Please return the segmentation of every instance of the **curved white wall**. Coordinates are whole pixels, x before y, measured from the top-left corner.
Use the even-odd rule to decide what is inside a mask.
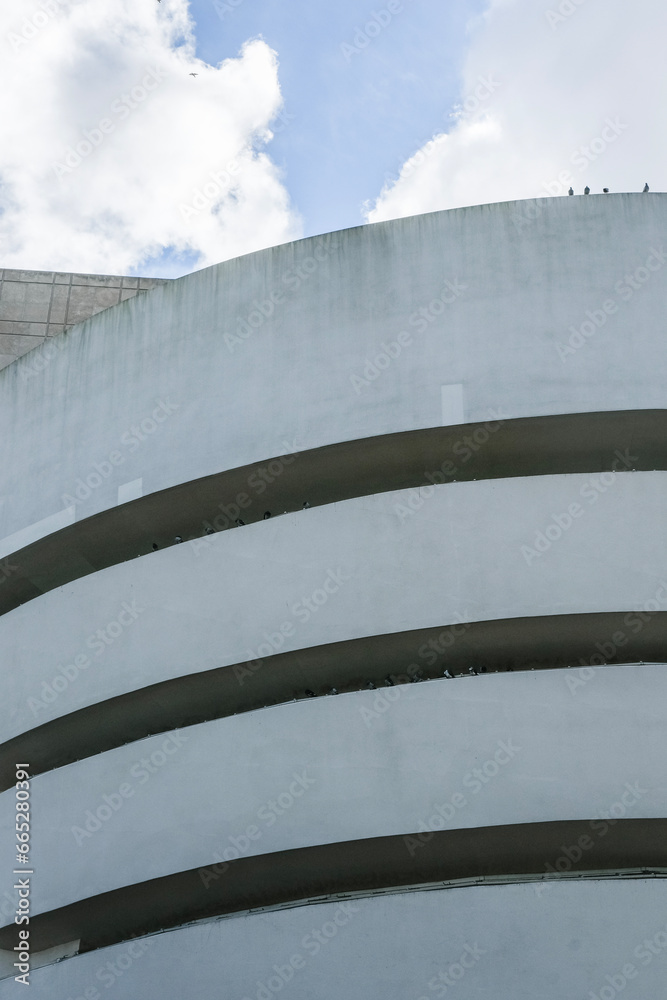
[[[360,1000],[378,996],[426,1000],[451,994],[461,1000],[536,1000],[561,1000],[565,997],[614,996],[609,990],[614,977],[623,997],[657,997],[663,995],[667,932],[663,883],[653,880],[636,880],[620,883],[600,881],[477,887],[356,899],[212,921],[96,951],[32,973],[30,995],[38,1000],[99,1000],[110,995],[116,1000],[205,1000],[223,996],[232,1000],[270,1000],[273,996],[321,999],[332,995]],[[19,995],[16,983],[0,983],[1,1000]]]
[[[384,223],[263,251],[174,281],[95,317],[62,338],[48,359],[36,351],[0,372],[0,559],[34,538],[140,495],[293,451],[403,431],[503,418],[667,407],[667,352],[664,347],[667,196],[621,195],[483,206]],[[628,856],[660,857],[649,821],[666,817],[667,667],[663,662],[593,669],[489,673],[310,699],[234,715],[129,743],[38,775],[32,781],[33,917],[104,892],[219,861],[236,838],[246,838],[243,857],[421,831],[612,818],[648,821],[625,826]],[[459,623],[493,621],[554,616],[667,611],[667,471],[632,472],[633,459],[610,454],[616,473],[535,475],[381,493],[305,509],[171,547],[93,572],[84,559],[98,522],[77,551],[62,554],[89,575],[33,599],[29,585],[15,594],[28,602],[0,616],[0,724],[5,741],[75,711],[171,679],[259,657],[272,669],[267,636],[282,636],[277,652]],[[490,887],[392,895],[359,901],[357,930],[335,934],[324,965],[308,964],[293,996],[436,996],[431,978],[483,932],[491,959],[455,986],[460,998],[597,995],[646,934],[662,933],[655,881]],[[209,922],[150,938],[152,949],[112,981],[117,997],[226,996],[264,1000],[261,985],[337,903]],[[128,943],[33,972],[37,996],[88,999],[106,955],[127,953]],[[58,754],[95,752],[86,715],[33,735],[45,766],[52,768]],[[613,436],[606,414],[571,446],[603,467],[600,442]],[[0,856],[13,856],[13,789],[0,794]],[[170,924],[169,898],[156,894],[150,926]],[[100,483],[63,515],[78,482],[93,474]],[[501,849],[519,862],[527,847],[519,834]],[[642,974],[642,991],[653,996],[658,958]],[[77,917],[84,948],[103,941]],[[114,933],[129,934],[128,913],[117,911]],[[389,344],[384,370],[365,367]],[[334,474],[345,480],[347,452],[339,452]],[[509,652],[518,635],[509,621],[503,637]],[[294,672],[309,687],[306,653]],[[634,420],[621,414],[626,448]],[[148,504],[136,523],[151,528]],[[19,987],[0,981],[0,998]],[[248,321],[248,338],[230,339]],[[0,586],[12,570],[2,561]]]
[[[68,334],[40,373],[36,351],[0,372],[0,465],[9,475],[0,510],[0,539],[64,510],[79,480],[96,473],[100,483],[74,510],[77,520],[118,503],[118,487],[141,478],[143,494],[284,453],[383,433],[493,418],[499,411],[508,416],[667,406],[667,356],[663,344],[663,307],[667,275],[662,246],[667,218],[667,195],[613,195],[605,198],[551,199],[480,206],[366,226],[263,251],[192,274],[100,314]],[[378,378],[355,387],[352,379],[405,330],[410,339]],[[605,324],[562,361],[557,350],[589,319],[589,310]],[[256,326],[246,340],[228,341],[249,318]],[[462,387],[451,391],[443,411],[442,386]]]
[[[0,642],[14,668],[1,676],[3,727],[8,737],[77,709],[172,677],[266,656],[270,635],[281,652],[365,636],[454,623],[526,616],[667,609],[667,472],[540,477],[451,484],[422,491],[420,508],[418,491],[401,491],[350,500],[272,519],[171,548],[103,570],[36,599],[0,618]],[[535,548],[537,535],[542,533],[550,547],[541,553]],[[567,513],[572,504],[580,505],[575,518]],[[77,669],[77,657],[86,657],[87,665]],[[57,677],[57,698],[48,688]]]
[[[40,864],[31,899],[34,914],[125,885],[237,857],[240,842],[242,857],[328,843],[425,831],[574,819],[661,817],[667,795],[664,751],[667,722],[667,671],[663,665],[600,668],[585,684],[572,686],[573,671],[561,670],[468,677],[313,699],[222,719],[142,740],[33,778],[32,803],[35,816],[32,850]],[[3,829],[13,805],[13,789],[0,796]],[[9,857],[13,831],[0,842]],[[252,839],[244,836],[251,825],[260,832]]]

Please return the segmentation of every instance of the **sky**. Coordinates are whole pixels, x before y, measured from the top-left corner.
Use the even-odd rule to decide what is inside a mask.
[[[230,258],[305,236],[425,212],[504,200],[567,196],[567,188],[621,191],[667,191],[667,81],[663,53],[667,12],[660,0],[487,0],[253,0],[13,0],[0,6],[0,267],[175,277]]]

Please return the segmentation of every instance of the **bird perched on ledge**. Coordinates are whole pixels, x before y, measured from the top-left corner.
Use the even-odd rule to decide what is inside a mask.
[[[587,195],[591,194],[590,193],[590,189],[587,185],[584,190],[584,194]]]
[[[568,195],[571,196],[575,195],[574,194],[574,191],[572,187],[570,187],[568,191]]]
[[[646,183],[643,189],[643,193],[648,193],[650,189],[648,183]]]

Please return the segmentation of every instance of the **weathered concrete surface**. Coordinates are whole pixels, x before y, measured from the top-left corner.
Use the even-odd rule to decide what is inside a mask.
[[[19,357],[40,346],[47,338],[56,336],[72,326],[143,291],[162,283],[162,279],[23,270],[0,268],[0,369],[10,364]]]
[[[107,309],[0,371],[0,554],[104,509],[183,482],[302,449],[433,426],[557,414],[667,407],[667,348],[664,337],[666,196],[616,196],[483,206],[386,223],[290,244],[207,269]],[[123,885],[213,862],[229,849],[256,854],[429,829],[446,812],[452,827],[611,816],[647,820],[665,816],[665,663],[564,669],[444,679],[391,689],[397,697],[386,705],[374,689],[316,698],[219,719],[124,745],[36,776],[32,782],[35,913]],[[665,472],[632,472],[632,457],[619,456],[618,472],[472,481],[326,503],[116,564],[19,606],[0,619],[0,647],[9,665],[0,693],[6,737],[58,716],[164,679],[249,659],[271,660],[271,652],[459,622],[606,612],[653,614],[667,606]],[[382,984],[388,996],[433,995],[430,980],[459,956],[468,935],[484,927],[493,959],[483,980],[471,969],[455,987],[462,997],[600,995],[645,936],[665,931],[653,885],[571,886],[477,889],[370,900],[362,905],[368,917],[340,951],[344,928],[327,947],[331,965],[310,964],[294,995],[368,997]],[[216,922],[159,937],[155,961],[165,947],[184,964],[173,975],[136,956],[111,983],[101,984],[102,954],[72,959],[37,975],[51,998],[96,1000],[93,983],[138,997],[224,994],[267,1000],[266,977],[300,948],[319,911],[312,908]],[[15,803],[9,790],[0,796],[0,855],[13,855]],[[43,708],[30,706],[60,676]],[[651,996],[656,957],[641,984]],[[443,941],[458,950],[442,967]],[[489,778],[475,791],[475,767]]]
[[[354,499],[282,516],[193,541],[113,566],[28,602],[0,618],[0,645],[13,669],[0,672],[0,718],[5,739],[87,705],[173,677],[282,652],[367,636],[465,622],[526,616],[667,610],[667,472],[535,477],[450,484],[420,491],[402,491]],[[572,504],[578,504],[579,516],[567,514]]]
[[[667,353],[663,325],[667,271],[662,246],[667,223],[667,195],[612,195],[598,198],[552,199],[481,206],[393,221],[301,241],[232,260],[166,284],[100,314],[58,339],[63,352],[37,350],[0,373],[1,539],[70,508],[77,520],[131,497],[284,453],[377,434],[494,418],[500,412],[509,417],[667,405]],[[579,346],[562,355],[572,337]]]
[[[491,675],[404,685],[385,691],[367,691],[302,701],[158,735],[34,777],[30,798],[36,818],[30,849],[41,865],[30,896],[34,914],[125,885],[212,863],[316,845],[435,830],[602,817],[639,819],[663,817],[667,786],[664,764],[664,734],[667,723],[667,670],[662,665],[606,666],[579,686],[573,686],[576,671],[560,670]],[[12,789],[0,795],[1,848],[11,857],[14,793]]]
[[[232,1000],[269,1000],[276,995],[297,998],[345,997],[354,1000],[382,997],[416,1000],[452,995],[461,1000],[560,1000],[564,997],[612,996],[609,978],[621,985],[623,965],[632,964],[627,996],[659,997],[664,989],[665,935],[664,884],[654,879],[617,883],[603,881],[481,887],[382,896],[350,902],[341,910],[341,901],[208,922],[94,952],[33,973],[30,995],[38,1000],[99,1000],[108,995],[117,1000],[205,1000],[223,996]],[[20,996],[17,983],[0,983],[1,1000]]]

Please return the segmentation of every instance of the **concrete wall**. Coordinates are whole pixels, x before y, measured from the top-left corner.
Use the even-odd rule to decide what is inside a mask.
[[[0,618],[0,642],[15,669],[0,674],[0,717],[7,738],[91,704],[171,678],[259,657],[271,660],[270,654],[387,633],[466,622],[544,615],[667,610],[667,514],[664,503],[666,472],[548,477],[438,485],[417,512],[405,516],[411,491],[376,495],[290,514],[166,549],[104,570],[35,599]],[[579,503],[581,513],[561,535],[553,515],[563,518],[572,503]],[[534,548],[536,537],[547,530],[555,539],[543,553]],[[89,665],[77,671],[75,659],[86,655]]]
[[[667,605],[667,511],[661,458],[635,472],[628,446],[639,410],[667,410],[665,195],[619,195],[483,206],[364,227],[263,251],[169,282],[102,311],[0,371],[0,585],[11,576],[12,552],[75,521],[87,519],[70,583],[40,595],[37,581],[23,604],[0,616],[0,733],[56,749],[73,734],[90,742],[64,762],[54,756],[32,780],[33,931],[52,950],[35,956],[32,989],[55,1000],[96,1000],[113,986],[117,997],[269,1000],[276,993],[307,997],[440,997],[449,968],[477,941],[484,952],[450,989],[461,998],[590,996],[603,1000],[625,989],[632,961],[644,996],[655,994],[666,938],[659,879],[624,881],[630,871],[664,876],[655,823],[667,816],[665,650],[643,664],[616,633],[596,636],[589,654],[612,643],[617,663],[583,671],[544,659],[533,622],[547,635],[587,616],[629,616],[627,628],[649,631]],[[547,439],[549,448],[589,457],[621,425],[619,464],[598,455],[595,468],[518,477],[507,449],[502,477],[387,491],[379,475],[368,493],[248,524],[141,555],[121,549],[95,573],[93,547],[98,513],[181,484],[304,449],[316,449],[326,476],[328,445],[445,425],[596,412],[582,440]],[[383,870],[372,839],[432,831],[459,794],[442,837],[501,836],[504,882],[543,874],[517,864],[542,848],[512,824],[543,824],[556,839],[562,823],[612,817],[629,833],[617,856],[610,835],[582,884],[510,885],[396,892],[396,862],[347,920],[335,920],[341,900],[294,896],[291,873],[317,850],[336,873],[350,844],[362,846],[350,893]],[[372,636],[391,644],[418,629],[499,622],[508,658],[522,644],[522,671],[487,672],[483,653],[474,675],[366,690],[362,679],[343,694],[310,691],[315,651],[341,642],[339,656]],[[278,851],[290,851],[275,906],[304,906],[217,919],[131,942],[130,902],[145,892],[162,928],[226,909],[179,911],[166,879],[216,861],[252,823],[260,828],[234,870],[262,875]],[[212,690],[205,714],[153,729],[148,717],[170,680],[187,692],[212,669],[257,659],[259,683],[283,667],[276,653],[290,653],[301,700],[249,703],[236,714]],[[327,924],[331,940],[286,982],[267,985],[275,969],[305,950],[304,935]],[[12,875],[0,881],[0,978],[11,975]],[[122,944],[56,962],[87,944],[120,897],[127,910],[111,910]],[[0,856],[13,855],[15,797],[12,787],[0,794]],[[94,710],[118,723],[117,741],[95,747]],[[443,884],[444,874],[420,879],[406,861],[406,885]],[[98,974],[112,958],[124,961],[105,983]],[[647,936],[657,942],[647,961],[635,952]],[[151,506],[136,514],[150,540]],[[481,851],[470,882],[487,878]],[[345,479],[346,451],[339,449],[335,473]],[[0,997],[15,995],[18,983],[0,981]],[[531,642],[543,668],[530,671]],[[489,777],[475,792],[475,767]],[[280,815],[270,804],[291,799]],[[297,774],[308,786],[292,794]]]
[[[603,817],[642,819],[663,816],[667,790],[663,751],[667,718],[667,673],[663,665],[606,667],[579,689],[568,686],[569,671],[541,671],[400,685],[385,711],[375,714],[376,692],[368,691],[305,700],[154,736],[33,778],[31,800],[37,821],[31,843],[41,868],[30,895],[33,915],[123,886],[214,863],[325,844],[424,831]],[[12,797],[0,795],[0,848],[6,857],[12,856]],[[239,840],[253,824],[259,830],[255,839]]]
[[[492,886],[381,897],[330,903],[209,922],[93,952],[33,973],[30,995],[38,1000],[99,1000],[110,995],[116,1000],[181,1000],[184,996],[221,997],[231,1000],[271,1000],[274,996],[322,1000],[331,996],[362,1000],[379,996],[423,1000],[445,996],[491,1000],[510,997],[514,1000],[560,1000],[564,997],[613,997],[611,979],[626,986],[623,997],[659,997],[664,987],[665,937],[664,884],[655,880],[635,880],[623,883],[588,882],[541,885]],[[0,982],[0,998],[13,1000],[21,986]],[[632,964],[630,980],[622,978],[622,968]]]
[[[140,290],[146,290],[162,283],[160,279],[134,277],[36,271],[0,268],[0,370],[46,341],[103,310],[135,296]]]
[[[33,537],[118,504],[119,487],[138,483],[143,495],[183,482],[285,453],[363,437],[474,420],[587,411],[664,407],[667,400],[667,353],[664,348],[663,317],[667,272],[661,250],[667,217],[667,195],[615,195],[482,206],[394,221],[301,241],[232,260],[168,283],[98,315],[57,340],[66,350],[31,354],[0,373],[0,465],[7,471],[0,504],[0,539],[33,527]],[[558,348],[602,310],[603,325],[562,360]],[[73,505],[67,499],[88,476],[97,485]]]

